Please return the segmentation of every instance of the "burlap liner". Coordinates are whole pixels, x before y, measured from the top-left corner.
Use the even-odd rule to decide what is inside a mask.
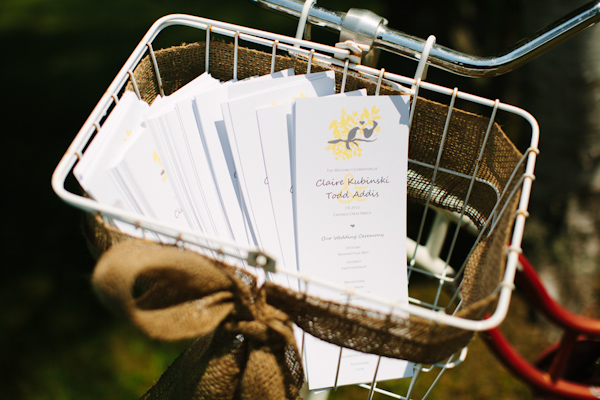
[[[270,398],[296,398],[303,376],[290,325],[294,323],[310,334],[329,342],[359,351],[422,363],[432,363],[442,361],[469,343],[473,332],[450,327],[417,317],[400,318],[309,296],[269,283],[258,289],[251,274],[191,252],[131,239],[104,223],[98,216],[89,215],[86,232],[94,254],[102,254],[94,276],[94,282],[100,296],[115,308],[124,312],[136,325],[154,338],[168,340],[198,337],[143,398],[157,399]],[[464,211],[481,230],[498,200],[497,193],[510,193],[517,180],[509,180],[521,155],[495,123],[484,150],[474,187],[465,208],[464,201],[471,181],[452,174],[439,172],[432,188],[432,169],[410,164],[408,200],[423,203],[432,192],[431,204],[451,211]],[[508,203],[493,232],[477,245],[466,265],[461,289],[462,303],[457,317],[479,320],[496,297],[495,291],[501,279],[505,262],[505,249],[518,196],[500,199],[498,210]],[[439,167],[472,176],[489,119],[454,109]],[[435,163],[448,110],[447,106],[419,98],[410,135],[409,158],[428,164]],[[203,72],[205,48],[203,42],[157,51],[156,55],[165,93],[170,94]],[[239,48],[237,79],[270,73],[271,54]],[[232,79],[233,49],[230,44],[210,42],[210,74],[222,80]],[[159,92],[152,63],[146,57],[133,72],[142,97],[150,103]],[[297,74],[306,72],[307,62],[295,58],[276,56],[275,70],[294,68]],[[351,73],[346,82],[346,91],[364,88],[373,95],[376,84]],[[396,94],[390,87],[383,86],[380,94]],[[142,287],[142,297],[133,298],[132,293]],[[338,90],[342,71],[336,70]],[[312,72],[325,69],[313,63]]]

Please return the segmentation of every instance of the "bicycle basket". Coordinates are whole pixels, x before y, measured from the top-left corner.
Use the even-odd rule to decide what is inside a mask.
[[[338,92],[364,88],[370,95],[408,93],[413,96],[409,149],[408,198],[410,202],[408,217],[412,238],[407,245],[410,303],[408,307],[352,290],[347,296],[363,297],[385,305],[390,312],[375,311],[348,303],[325,300],[267,282],[261,289],[269,304],[285,314],[307,333],[342,347],[416,363],[415,370],[428,370],[424,365],[434,364],[444,370],[460,361],[475,331],[497,326],[503,319],[510,300],[511,287],[521,240],[536,153],[537,127],[534,119],[524,111],[505,104],[348,62],[348,51],[195,17],[175,15],[157,21],[121,70],[61,161],[53,177],[54,190],[67,202],[88,212],[87,235],[95,252],[101,254],[117,243],[130,239],[110,222],[115,219],[174,238],[178,246],[187,250],[176,254],[190,253],[189,245],[208,247],[221,254],[240,254],[252,264],[262,255],[258,249],[250,249],[196,232],[179,230],[155,220],[126,212],[64,190],[64,182],[92,137],[97,133],[105,116],[124,91],[130,90],[150,104],[157,96],[170,94],[206,70],[222,81],[246,78],[292,67],[299,74],[334,69]],[[207,31],[206,41],[153,51],[151,43],[162,28],[176,23]],[[531,147],[522,155],[494,121],[498,110],[519,115],[532,125]],[[244,288],[256,284],[251,276],[226,265],[219,260],[202,260],[236,277]],[[456,99],[476,103],[490,109],[490,116],[480,116],[454,107]],[[285,344],[278,347],[284,356],[279,362],[296,377],[299,367],[289,360],[289,348]],[[457,266],[454,250],[459,237],[467,237],[470,246]],[[448,97],[447,105],[418,96],[427,90]],[[170,296],[159,290],[167,308],[190,299]],[[185,293],[190,278],[178,277],[167,285],[184,285],[176,289]],[[329,285],[313,277],[298,276],[310,284]],[[211,39],[216,34],[234,38],[234,42]],[[265,49],[250,49],[239,45],[240,40]],[[169,329],[184,331],[169,320]],[[482,320],[485,312],[493,309],[491,318]],[[147,332],[153,330],[136,321]],[[177,316],[176,321],[188,318]],[[376,390],[374,381],[369,387]]]

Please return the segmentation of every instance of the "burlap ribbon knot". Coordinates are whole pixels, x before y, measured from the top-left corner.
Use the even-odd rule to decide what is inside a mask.
[[[161,340],[195,339],[142,398],[151,399],[297,399],[303,382],[303,372],[294,338],[292,324],[286,314],[267,303],[264,290],[257,288],[254,277],[242,271],[191,252],[134,239],[114,245],[100,258],[93,275],[94,286],[100,297],[113,309],[122,313],[149,336]]]

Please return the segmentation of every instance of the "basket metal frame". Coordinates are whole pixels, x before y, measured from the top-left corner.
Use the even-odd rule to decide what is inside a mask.
[[[343,292],[349,297],[361,298],[384,305],[395,315],[415,315],[438,323],[472,331],[482,331],[497,327],[504,320],[509,307],[522,239],[538,150],[539,128],[536,120],[531,114],[517,107],[427,82],[423,79],[427,66],[427,54],[435,40],[429,40],[420,60],[416,76],[411,78],[356,63],[357,58],[351,49],[334,47],[259,30],[188,15],[175,14],[163,17],[154,23],[131,54],[85,122],[58,164],[52,176],[52,187],[59,197],[67,203],[85,211],[98,214],[108,219],[116,219],[130,223],[142,231],[149,230],[170,238],[181,246],[198,246],[216,252],[213,254],[238,258],[249,264],[277,273],[284,273],[307,282]],[[512,233],[511,244],[507,248],[507,259],[504,277],[497,288],[498,298],[496,308],[489,318],[479,321],[463,319],[446,312],[438,303],[443,286],[454,283],[455,275],[460,273],[463,267],[456,271],[439,258],[444,239],[452,223],[456,224],[452,239],[453,247],[460,228],[474,226],[463,213],[456,214],[438,210],[433,223],[432,233],[426,238],[423,232],[432,192],[426,202],[417,239],[408,238],[407,247],[409,282],[411,274],[418,273],[438,281],[437,293],[433,302],[428,303],[411,297],[408,306],[374,295],[339,286],[315,277],[288,270],[272,263],[270,258],[259,249],[208,235],[189,229],[181,229],[151,218],[106,205],[65,189],[66,181],[94,135],[98,133],[105,118],[118,102],[126,84],[130,82],[140,97],[133,71],[147,53],[153,62],[160,92],[164,95],[161,79],[152,44],[161,31],[170,26],[185,26],[205,31],[207,72],[211,35],[220,35],[232,38],[235,46],[233,72],[234,80],[237,76],[237,50],[240,40],[254,43],[270,49],[274,59],[279,50],[307,60],[309,73],[313,62],[342,68],[344,72],[341,87],[343,92],[348,71],[352,71],[377,84],[376,95],[382,82],[416,99],[420,91],[429,91],[450,97],[448,116],[444,131],[448,129],[451,114],[458,99],[484,106],[490,110],[490,121],[486,136],[490,134],[497,112],[501,111],[517,115],[526,121],[532,131],[529,145],[517,167],[524,163],[525,174],[518,176],[514,171],[511,179],[519,180],[514,190],[521,190]],[[361,386],[369,390],[369,398],[377,391],[395,398],[411,398],[415,383],[422,372],[428,372],[435,367],[441,369],[424,396],[425,398],[445,371],[461,363],[467,355],[466,347],[444,362],[428,366],[417,364],[413,366],[415,372],[405,396],[379,389],[375,381]],[[490,231],[497,218],[506,210],[498,210],[496,206],[476,240],[481,240],[485,231]],[[435,175],[438,171],[449,172],[440,168],[438,163],[429,166]],[[476,174],[467,177],[474,183]],[[498,200],[505,194],[497,192]],[[411,121],[415,107],[411,108]],[[455,297],[460,295],[457,287]],[[460,302],[459,298],[450,300]]]
[[[287,51],[308,60],[309,64],[314,61],[323,64],[335,65],[344,69],[343,90],[347,71],[351,70],[377,83],[378,87],[383,82],[415,97],[424,89],[450,97],[450,116],[456,99],[461,99],[491,108],[489,133],[497,112],[502,111],[518,115],[532,127],[530,145],[520,162],[525,164],[525,173],[517,178],[521,192],[510,245],[507,249],[508,253],[505,274],[498,287],[499,295],[496,309],[490,317],[480,321],[463,319],[443,312],[434,303],[428,306],[415,299],[405,306],[377,296],[334,285],[330,282],[275,266],[271,270],[277,273],[285,273],[307,282],[313,283],[382,304],[399,313],[407,313],[440,323],[467,330],[480,331],[496,327],[504,320],[509,306],[527,212],[527,207],[534,177],[535,160],[538,152],[539,128],[536,120],[531,114],[517,107],[427,82],[418,77],[412,78],[401,76],[387,71],[349,62],[353,52],[348,50],[245,27],[187,15],[176,14],[163,17],[155,22],[132,53],[92,112],[58,164],[52,176],[52,187],[59,197],[72,206],[110,218],[118,219],[130,223],[139,228],[158,232],[172,238],[180,244],[189,243],[212,250],[219,254],[243,259],[251,265],[264,266],[269,259],[260,249],[225,240],[188,229],[183,229],[169,225],[157,220],[103,204],[69,191],[65,187],[65,182],[89,142],[98,131],[105,116],[118,101],[119,95],[128,81],[138,90],[132,72],[146,53],[153,59],[161,92],[160,72],[156,63],[152,42],[164,28],[177,25],[205,30],[208,54],[211,33],[232,37],[237,50],[240,39],[271,48],[274,56],[277,50]],[[432,271],[427,267],[439,254],[439,239],[434,236],[428,240],[426,245],[419,245],[420,237],[409,246],[409,273],[418,272],[432,276],[440,280],[440,287],[453,279],[450,275],[451,269],[447,264],[439,271]],[[468,223],[463,213],[457,216],[447,215],[438,222],[447,225],[452,218],[458,221],[458,226]],[[236,50],[233,73],[235,79],[237,73],[237,54]],[[439,165],[433,165],[434,173],[439,170]],[[504,210],[494,210],[498,216]],[[423,221],[428,209],[426,204]]]

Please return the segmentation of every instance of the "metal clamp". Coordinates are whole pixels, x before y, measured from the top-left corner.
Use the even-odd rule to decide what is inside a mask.
[[[338,48],[347,50],[351,53],[346,57],[351,62],[355,64],[361,64],[364,57],[363,54],[368,54],[371,49],[368,45],[358,43],[352,40],[347,40],[343,42],[336,43],[335,47]],[[340,56],[335,58],[341,58]]]
[[[380,51],[374,47],[374,42],[381,33],[383,27],[387,26],[388,22],[386,19],[368,10],[363,9],[351,8],[345,15],[342,20],[340,35],[340,42],[345,42],[349,40],[356,43],[367,46],[370,50],[362,55],[361,64],[375,67],[377,63]]]

